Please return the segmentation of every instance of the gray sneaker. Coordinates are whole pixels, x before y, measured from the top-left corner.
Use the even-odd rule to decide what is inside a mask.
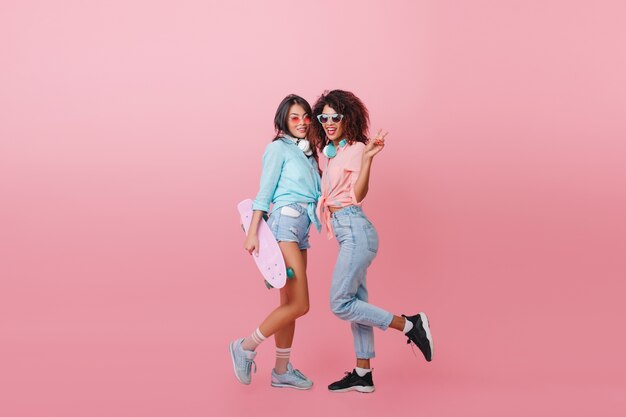
[[[244,384],[250,384],[251,380],[251,368],[254,364],[254,371],[256,374],[256,363],[254,362],[254,358],[257,352],[244,350],[241,345],[244,339],[243,338],[230,342],[229,349],[235,374],[238,381]]]
[[[276,387],[286,387],[293,388],[301,390],[305,390],[309,389],[313,386],[313,382],[298,370],[293,368],[290,362],[287,366],[288,369],[286,373],[282,374],[277,374],[274,369],[272,369],[271,386]]]

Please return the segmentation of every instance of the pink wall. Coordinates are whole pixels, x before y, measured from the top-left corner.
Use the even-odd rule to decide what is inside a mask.
[[[369,416],[415,409],[420,415],[457,416],[625,415],[626,340],[621,331],[626,271],[626,121],[626,31],[622,22],[626,7],[622,1],[323,1],[306,4],[287,2],[7,1],[0,6],[0,416],[187,416],[274,415],[283,407],[304,409],[299,415],[356,412]],[[295,91],[313,102],[324,89],[351,89],[369,105],[373,127],[389,129],[388,146],[375,162],[366,209],[381,234],[381,251],[370,272],[371,300],[399,314],[423,309],[431,313],[437,355],[430,365],[415,357],[398,334],[377,332],[376,395],[329,395],[324,387],[353,365],[349,328],[329,313],[327,299],[336,243],[314,234],[310,254],[311,312],[299,322],[293,361],[317,382],[312,392],[288,392],[269,388],[273,350],[270,342],[260,348],[252,387],[236,384],[227,353],[227,341],[251,332],[275,303],[277,294],[264,289],[243,249],[235,204],[257,192],[261,153],[272,135],[272,116],[281,97]]]

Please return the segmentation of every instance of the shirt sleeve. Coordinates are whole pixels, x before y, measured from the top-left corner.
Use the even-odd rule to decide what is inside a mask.
[[[253,203],[252,209],[268,212],[281,174],[284,161],[284,154],[280,151],[279,147],[272,142],[266,149],[263,156],[262,171],[259,191]]]
[[[360,171],[361,167],[362,159],[365,147],[363,143],[359,142],[355,142],[352,146],[351,144],[350,154],[346,161],[345,170],[350,171],[356,172]]]

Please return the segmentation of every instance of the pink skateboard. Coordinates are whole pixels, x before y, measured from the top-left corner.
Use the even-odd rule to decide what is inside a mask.
[[[282,253],[274,236],[264,219],[261,219],[258,228],[258,237],[259,243],[258,256],[252,255],[257,266],[264,278],[267,288],[282,288],[285,284],[287,278],[293,277],[293,270],[290,268],[286,268]],[[242,225],[246,235],[250,226],[253,214],[252,205],[252,200],[247,199],[240,202],[237,207],[239,212]]]

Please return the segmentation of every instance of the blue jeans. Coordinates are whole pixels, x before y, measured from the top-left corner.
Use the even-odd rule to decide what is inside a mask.
[[[356,206],[350,206],[332,213],[331,222],[335,236],[339,244],[339,254],[333,273],[330,294],[330,308],[339,319],[350,321],[353,335],[356,357],[360,359],[369,359],[375,357],[373,326],[386,330],[393,319],[393,314],[378,307],[368,303],[368,293],[366,285],[366,275],[367,269],[375,257],[378,250],[378,235],[372,224],[367,218],[361,208]]]

